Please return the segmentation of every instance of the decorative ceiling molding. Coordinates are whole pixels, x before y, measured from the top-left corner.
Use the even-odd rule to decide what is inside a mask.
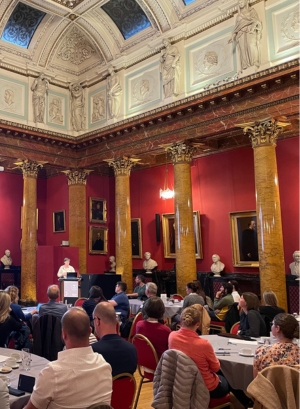
[[[144,0],[139,2],[141,3],[144,2],[151,11],[155,19],[157,24],[159,27],[161,32],[163,33],[171,29],[171,26],[167,17],[161,5],[161,3],[156,0]]]
[[[57,25],[48,38],[48,40],[45,44],[45,46],[41,54],[41,56],[38,62],[42,67],[45,67],[53,52],[53,48],[56,42],[58,42],[60,37],[66,29],[70,23],[70,21],[66,20],[62,20],[61,22],[57,24]]]

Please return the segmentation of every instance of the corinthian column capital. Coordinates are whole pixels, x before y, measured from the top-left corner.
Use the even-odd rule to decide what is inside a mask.
[[[83,170],[74,169],[72,170],[61,171],[67,176],[68,181],[68,185],[86,185],[86,181],[88,176],[92,171],[92,170],[83,169]]]
[[[193,145],[189,145],[183,142],[178,142],[178,143],[167,145],[165,146],[165,150],[169,153],[171,154],[172,160],[174,165],[178,163],[189,163],[193,160],[193,155],[196,149]]]
[[[115,177],[116,176],[125,175],[130,176],[130,174],[131,168],[141,159],[124,157],[123,158],[117,159],[109,159],[105,160],[108,164],[109,166],[113,167]]]
[[[23,173],[23,177],[24,179],[28,177],[37,178],[39,168],[42,168],[44,164],[48,163],[47,162],[37,161],[31,161],[26,159],[26,160],[19,161],[14,163],[22,172]]]
[[[236,126],[242,128],[245,135],[248,135],[251,141],[253,148],[265,146],[276,146],[278,135],[285,129],[283,128],[291,124],[284,117],[277,119],[270,117],[265,119],[251,122],[248,123],[236,124]]]

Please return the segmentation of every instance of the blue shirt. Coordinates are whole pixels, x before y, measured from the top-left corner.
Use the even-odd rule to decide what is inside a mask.
[[[121,312],[121,319],[123,320],[127,318],[128,317],[129,309],[130,309],[129,302],[128,298],[125,292],[120,292],[122,293],[116,294],[114,295],[111,300],[114,300],[117,304],[118,305],[114,306],[116,312]]]
[[[18,304],[12,303],[11,302],[10,307],[15,316],[16,317],[21,320],[25,322],[30,320],[32,316],[30,313],[24,314],[21,308]]]

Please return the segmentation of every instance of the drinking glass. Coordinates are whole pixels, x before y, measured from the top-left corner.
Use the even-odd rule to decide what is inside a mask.
[[[22,351],[22,366],[23,370],[28,371],[30,370],[31,362],[31,354],[29,348],[23,348]]]

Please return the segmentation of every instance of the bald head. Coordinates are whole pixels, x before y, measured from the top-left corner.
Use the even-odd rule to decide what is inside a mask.
[[[106,324],[111,324],[116,325],[116,313],[114,308],[112,304],[108,302],[102,302],[98,304],[97,305],[94,310],[94,317],[98,316],[97,317]]]
[[[47,290],[47,295],[50,300],[56,300],[59,296],[60,293],[59,288],[57,285],[50,285]]]
[[[63,316],[61,320],[63,337],[68,349],[68,343],[66,342],[66,338],[69,343],[69,347],[73,347],[76,345],[85,346],[89,346],[89,336],[91,331],[89,318],[86,312],[81,308],[75,307],[71,307]]]

